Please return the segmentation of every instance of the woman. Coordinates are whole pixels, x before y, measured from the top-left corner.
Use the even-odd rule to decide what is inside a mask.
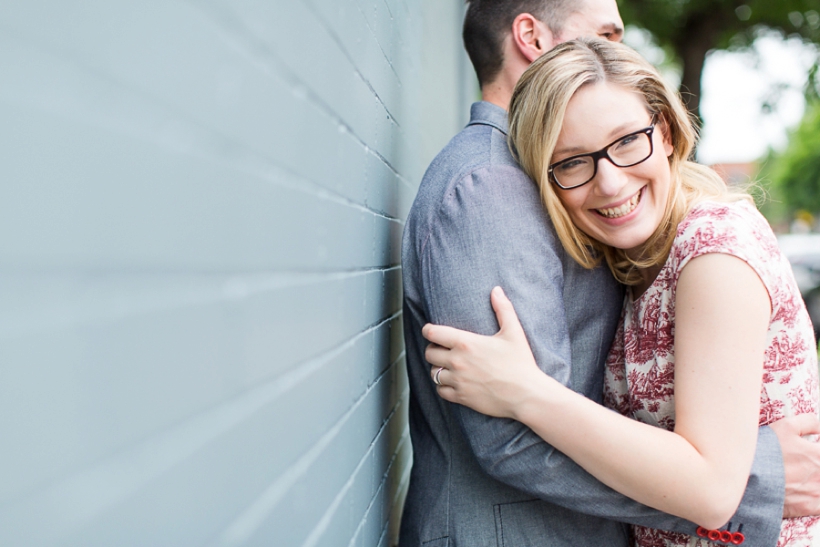
[[[598,406],[543,374],[538,368],[511,305],[498,287],[490,295],[502,329],[495,337],[484,337],[446,327],[427,325],[423,335],[432,342],[426,354],[441,397],[491,415],[517,419],[611,487],[643,503],[701,524],[699,535],[726,525],[740,502],[751,467],[758,427],[786,416],[818,413],[817,359],[811,324],[787,262],[779,252],[773,234],[746,194],[729,190],[712,171],[689,161],[696,137],[680,98],[638,54],[624,46],[592,39],[565,43],[535,62],[518,83],[510,108],[510,141],[524,169],[538,184],[565,250],[582,265],[593,268],[603,257],[614,275],[628,287],[621,323],[607,363],[605,402],[619,414]],[[814,545],[820,543],[820,517],[784,519],[780,545]],[[635,527],[636,545],[708,545],[707,539]]]

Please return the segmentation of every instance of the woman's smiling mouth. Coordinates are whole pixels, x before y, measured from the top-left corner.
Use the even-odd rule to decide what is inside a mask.
[[[617,207],[601,209],[595,209],[598,213],[607,218],[613,219],[621,217],[629,214],[637,207],[644,189],[643,187],[642,189],[626,202]]]

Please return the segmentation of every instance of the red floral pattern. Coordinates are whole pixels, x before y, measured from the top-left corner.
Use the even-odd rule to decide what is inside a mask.
[[[722,253],[739,257],[749,264],[761,278],[772,300],[772,311],[765,355],[763,384],[761,389],[760,424],[765,425],[787,416],[809,413],[817,415],[820,397],[818,380],[816,346],[810,321],[789,265],[779,250],[776,240],[768,224],[752,205],[745,202],[725,203],[704,202],[696,206],[679,226],[669,257],[654,282],[647,291],[634,301],[627,295],[620,325],[608,357],[604,398],[606,405],[629,417],[670,430],[674,429],[674,342],[675,292],[679,275],[689,260],[707,253]],[[820,543],[820,517],[783,519],[778,547],[807,547]],[[718,545],[701,538],[635,526],[633,532],[638,547],[704,547]]]

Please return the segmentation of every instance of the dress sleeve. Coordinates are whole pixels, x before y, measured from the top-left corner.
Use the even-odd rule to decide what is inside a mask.
[[[779,278],[777,274],[782,266],[782,257],[775,237],[765,218],[759,213],[753,205],[745,201],[727,203],[704,202],[695,207],[679,227],[671,258],[674,262],[676,279],[689,261],[705,254],[717,253],[730,255],[744,260],[759,276],[768,292],[774,308],[776,300],[773,296],[778,292]]]

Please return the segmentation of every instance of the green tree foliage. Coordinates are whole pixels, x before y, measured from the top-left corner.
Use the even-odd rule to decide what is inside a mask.
[[[763,30],[774,30],[786,36],[798,35],[808,41],[820,42],[820,0],[622,0],[619,4],[625,22],[647,29],[655,38],[658,44],[673,56],[682,67],[681,90],[691,112],[699,114],[699,99],[701,91],[701,75],[707,53],[714,49],[738,48],[750,45],[756,36]]]
[[[820,213],[820,101],[814,101],[809,103],[801,123],[790,136],[788,148],[779,154],[770,154],[765,165],[764,178],[770,182],[773,201],[780,204],[783,213],[790,215],[800,209]]]

